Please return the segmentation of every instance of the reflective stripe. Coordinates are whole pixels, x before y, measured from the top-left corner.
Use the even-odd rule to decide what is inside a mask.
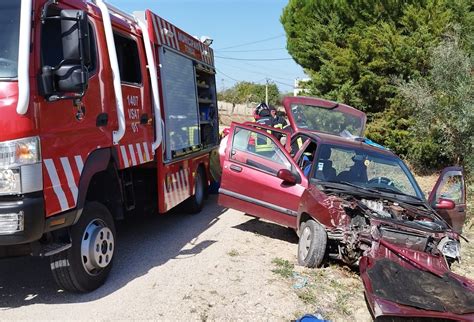
[[[144,162],[143,156],[140,144],[138,143],[137,142],[136,147],[139,159],[140,164],[143,164]]]
[[[134,149],[132,144],[129,144],[128,146],[132,161],[132,165],[135,166],[137,165],[136,157],[135,154]]]
[[[129,167],[129,166],[128,155],[127,157],[125,146],[120,146],[121,153],[125,168]]]
[[[180,201],[179,195],[178,192],[179,187],[178,186],[178,182],[176,177],[175,174],[173,174],[171,175],[172,179],[172,184],[174,189],[172,191],[172,195],[174,198],[176,202],[175,205],[177,205]]]
[[[76,164],[79,174],[82,174],[83,166],[83,161],[81,156],[79,155],[77,156],[75,156],[75,160]]]
[[[186,189],[186,186],[184,176],[184,170],[180,170],[179,173],[180,180],[182,187],[181,192],[182,190],[182,200],[183,200],[187,199],[188,195],[188,193]]]
[[[157,16],[153,15],[152,16],[152,20],[155,33],[155,35],[157,39],[157,42],[160,46],[162,43],[162,39],[161,39],[159,31],[157,25]]]
[[[74,199],[74,206],[77,204],[78,190],[68,158],[63,156],[60,160],[62,164],[67,180],[70,189]]]
[[[146,161],[151,161],[150,155],[149,152],[148,145],[145,141],[143,144],[146,158]]]
[[[66,210],[68,209],[68,205],[66,197],[62,188],[54,163],[52,159],[45,159],[44,162],[46,168],[50,178],[52,185],[52,187],[57,197],[62,211]]]

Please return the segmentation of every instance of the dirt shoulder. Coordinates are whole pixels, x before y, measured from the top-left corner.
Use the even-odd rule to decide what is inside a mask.
[[[297,265],[297,237],[293,230],[248,216],[236,211],[218,207],[216,195],[211,197],[201,214],[190,216],[181,212],[129,222],[118,227],[119,243],[113,270],[106,284],[98,290],[89,294],[68,294],[57,289],[52,279],[47,260],[35,258],[19,258],[0,261],[0,314],[3,320],[135,320],[259,320],[286,321],[298,318],[306,313],[318,313],[326,319],[346,321],[371,321],[370,315],[364,299],[362,283],[355,269],[333,262],[320,269],[307,269]],[[474,278],[474,247],[463,242],[463,261],[454,267],[456,272]]]

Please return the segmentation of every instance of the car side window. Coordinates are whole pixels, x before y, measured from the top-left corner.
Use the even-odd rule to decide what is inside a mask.
[[[280,169],[287,169],[291,171],[291,164],[280,148],[274,142],[271,134],[266,135],[256,132],[241,128],[237,128],[234,132],[233,140],[230,158],[232,160],[246,165],[271,174],[276,175]]]
[[[447,199],[451,200],[457,204],[465,204],[464,191],[464,183],[462,174],[456,171],[452,171],[447,173],[444,178],[442,182],[438,188],[436,194],[436,202],[440,198]]]
[[[296,159],[298,165],[303,172],[306,177],[309,177],[312,167],[315,154],[317,146],[315,142],[311,141],[306,147],[299,157],[297,161]]]

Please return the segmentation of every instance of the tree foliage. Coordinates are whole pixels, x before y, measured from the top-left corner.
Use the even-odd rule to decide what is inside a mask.
[[[224,101],[236,104],[248,103],[253,102],[264,102],[266,94],[266,85],[243,81],[236,84],[232,87],[228,89],[218,93],[218,99]],[[277,86],[273,83],[268,83],[268,94],[269,104],[276,105],[280,103],[280,94]]]
[[[419,166],[423,166],[425,162],[421,157],[428,157],[436,160],[436,155],[455,163],[467,165],[470,172],[474,172],[474,75],[470,57],[459,46],[458,36],[454,36],[445,40],[432,50],[431,67],[428,77],[407,82],[401,82],[398,88],[404,102],[412,111],[416,120],[413,130],[416,138],[426,138],[430,140],[420,140],[422,144],[416,144],[412,146],[411,151],[413,155],[412,160]]]
[[[368,134],[370,138],[387,146],[399,154],[416,161],[419,165],[438,167],[444,163],[453,161],[454,154],[445,150],[441,155],[434,156],[445,141],[440,139],[445,133],[446,128],[431,132],[421,139],[413,128],[422,120],[401,94],[397,83],[403,82],[414,85],[411,81],[433,79],[436,53],[432,50],[442,42],[447,32],[457,29],[459,37],[458,46],[470,55],[474,54],[474,3],[470,0],[362,0],[358,1],[346,0],[290,0],[280,17],[287,36],[287,49],[296,62],[300,64],[311,78],[309,85],[310,94],[346,103],[367,112],[369,117]],[[436,72],[441,78],[453,76],[446,73]],[[411,158],[415,153],[417,158]],[[445,84],[451,81],[446,79]]]

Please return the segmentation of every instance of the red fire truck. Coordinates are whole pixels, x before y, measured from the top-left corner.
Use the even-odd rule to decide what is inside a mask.
[[[210,152],[218,145],[218,125],[214,60],[209,41],[202,42],[150,11],[127,14],[100,0],[1,0],[0,5],[0,190],[0,257],[31,255],[50,257],[53,276],[62,289],[81,292],[91,291],[103,284],[110,271],[115,251],[115,234],[114,221],[145,213],[164,213],[185,201],[191,213],[200,211],[207,192]]]

